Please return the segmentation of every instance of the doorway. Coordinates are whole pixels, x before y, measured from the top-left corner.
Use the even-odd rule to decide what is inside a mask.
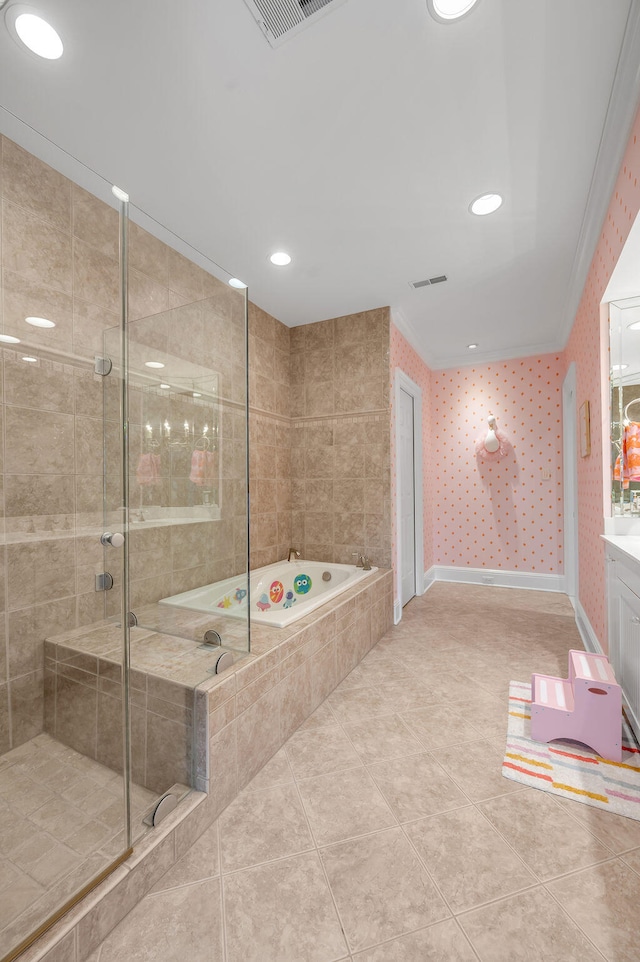
[[[395,381],[396,441],[396,461],[397,483],[396,514],[397,547],[396,562],[396,623],[400,620],[402,608],[417,594],[423,594],[424,576],[422,471],[422,391],[403,371],[397,370]]]

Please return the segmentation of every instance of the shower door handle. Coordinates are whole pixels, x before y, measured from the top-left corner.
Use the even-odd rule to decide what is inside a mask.
[[[105,532],[100,539],[102,544],[106,546],[111,546],[117,548],[121,547],[124,543],[125,538],[123,534],[119,532]]]

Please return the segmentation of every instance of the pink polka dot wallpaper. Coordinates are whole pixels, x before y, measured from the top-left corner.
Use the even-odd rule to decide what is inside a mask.
[[[563,357],[565,371],[573,360],[577,363],[577,408],[589,399],[591,410],[591,455],[579,461],[578,494],[579,559],[579,597],[595,633],[605,648],[607,643],[604,550],[600,536],[603,532],[603,506],[608,483],[603,476],[603,445],[601,392],[603,371],[608,369],[608,361],[603,364],[601,338],[600,304],[614,268],[640,206],[640,112],[636,118],[597,247],[593,258],[576,317]]]
[[[562,499],[562,365],[560,355],[546,355],[436,372],[432,382],[432,434],[430,446],[435,472],[432,496],[435,564],[546,573],[562,573],[563,504]],[[499,432],[508,440],[505,456],[491,462],[475,455],[475,441],[487,434],[489,413],[495,415]]]

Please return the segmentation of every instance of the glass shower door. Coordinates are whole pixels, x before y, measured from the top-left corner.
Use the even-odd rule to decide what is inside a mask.
[[[123,470],[124,513],[105,520],[105,525],[124,533],[126,577],[110,591],[112,616],[118,621],[123,604],[130,662],[132,799],[146,791],[178,799],[194,785],[195,688],[249,650],[247,475],[247,291],[233,289],[214,275],[217,270],[194,251],[189,258],[128,220],[128,284],[126,344],[117,328],[105,333],[104,354],[114,361],[122,379],[125,445]],[[132,819],[134,840],[140,823],[134,811]],[[121,480],[115,470],[112,483],[116,489]]]

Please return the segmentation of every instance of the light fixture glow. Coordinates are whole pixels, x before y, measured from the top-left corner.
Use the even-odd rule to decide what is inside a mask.
[[[29,363],[37,363],[38,358],[31,356],[24,356],[23,355],[22,360]]]
[[[29,13],[21,13],[16,17],[14,25],[17,35],[24,45],[34,53],[44,59],[53,60],[59,59],[63,52],[63,45],[60,37],[53,27],[39,16]]]
[[[466,346],[471,350],[477,349],[478,345],[477,343],[472,343]]]
[[[270,257],[271,263],[277,266],[287,266],[291,261],[291,256],[285,252],[280,251],[278,252],[274,252]]]
[[[171,386],[168,384],[162,383],[159,385],[160,389],[161,389],[165,390],[170,389]]]
[[[129,203],[129,194],[117,186],[115,184],[111,189],[114,196],[119,200],[125,203]]]
[[[156,361],[148,361],[143,363],[148,367],[154,369],[161,369],[165,367],[164,363]]]
[[[469,13],[473,7],[477,4],[478,0],[427,0],[427,6],[430,13],[436,20],[443,23],[447,23],[459,19]]]
[[[495,212],[502,205],[503,201],[502,196],[496,193],[488,193],[479,196],[470,204],[469,209],[471,213],[479,216],[483,216]]]
[[[11,344],[16,344],[20,343],[20,339],[11,335],[4,334],[0,334],[0,342]]]
[[[25,322],[35,327],[46,329],[54,328],[56,325],[56,323],[48,319],[40,317],[34,317],[30,316],[25,318]]]
[[[192,392],[192,396],[195,398],[201,397],[202,396],[201,393],[196,392]]]
[[[627,364],[613,364],[611,370],[614,371],[619,371],[627,369],[629,365]]]
[[[231,287],[238,289],[246,289],[247,285],[237,278],[233,277],[228,282]]]

